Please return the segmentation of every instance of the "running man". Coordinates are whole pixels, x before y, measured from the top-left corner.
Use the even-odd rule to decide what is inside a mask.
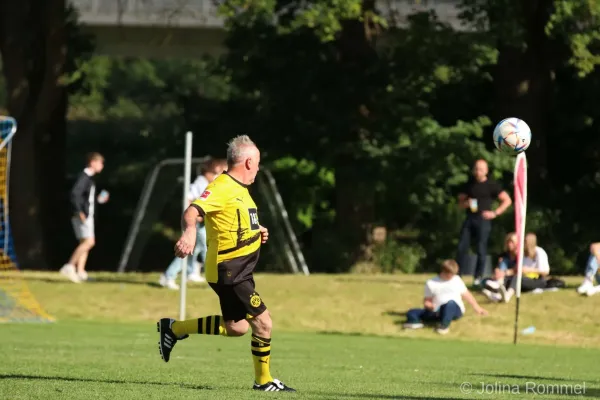
[[[271,338],[272,320],[266,306],[255,289],[253,272],[258,261],[261,244],[268,240],[268,230],[259,224],[257,208],[247,189],[254,181],[259,169],[260,151],[247,135],[235,137],[228,145],[227,154],[228,170],[211,182],[202,195],[187,208],[183,215],[183,234],[175,246],[175,256],[184,257],[191,255],[195,246],[197,220],[204,220],[207,229],[208,249],[205,265],[206,280],[219,298],[222,314],[182,321],[164,317],[156,324],[160,335],[159,348],[162,359],[167,362],[176,343],[192,334],[218,335],[235,337],[244,335],[250,327],[252,331],[251,350],[255,373],[254,391],[296,391],[270,375]]]

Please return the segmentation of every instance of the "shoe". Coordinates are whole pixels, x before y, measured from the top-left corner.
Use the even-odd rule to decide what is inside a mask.
[[[253,386],[253,390],[264,391],[269,391],[267,392],[275,391],[279,391],[296,392],[296,390],[286,385],[277,379],[273,379],[273,381],[262,385],[259,385],[255,383]]]
[[[424,327],[424,324],[420,323],[404,323],[403,326],[404,329],[419,329]]]
[[[164,318],[157,322],[157,330],[159,333],[159,349],[162,359],[167,363],[170,359],[170,354],[178,340],[186,339],[190,335],[185,335],[178,338],[173,332],[171,328],[172,324],[176,320],[168,318]]]
[[[449,327],[444,327],[446,328],[439,326],[441,327],[436,328],[435,331],[437,333],[443,335],[447,334],[449,331]]]
[[[502,297],[500,293],[494,293],[487,289],[483,289],[482,292],[489,300],[496,303],[501,301],[502,299]]]
[[[500,289],[499,290],[501,295],[501,299],[506,303],[508,303],[514,294],[514,290],[511,288],[510,288],[507,290],[504,285],[500,285]]]
[[[162,273],[159,280],[159,284],[163,287],[174,290],[179,290],[180,288],[178,284],[173,279],[169,279],[163,274]]]
[[[580,294],[587,294],[588,290],[594,287],[593,282],[589,279],[586,278],[582,284],[578,287],[577,292]]]
[[[481,279],[479,278],[475,278],[473,281],[473,286],[476,287],[480,287],[481,285]]]
[[[87,281],[88,279],[88,274],[85,270],[83,271],[77,273],[77,274],[80,280],[83,281]]]
[[[74,265],[70,264],[66,264],[59,270],[60,274],[61,274],[69,279],[73,282],[76,283],[80,283],[81,281],[80,277],[77,275],[76,270]]]
[[[584,293],[588,296],[592,296],[597,293],[600,292],[600,285],[596,286],[593,286],[593,285]]]
[[[205,278],[201,276],[198,274],[192,274],[187,277],[187,280],[198,283],[206,282]]]

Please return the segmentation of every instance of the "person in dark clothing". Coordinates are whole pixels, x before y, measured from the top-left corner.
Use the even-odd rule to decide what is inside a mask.
[[[458,197],[459,207],[466,209],[466,218],[461,228],[457,254],[457,260],[462,275],[468,262],[468,254],[472,237],[475,241],[477,258],[476,267],[474,273],[474,285],[480,285],[485,266],[487,253],[488,241],[491,231],[492,225],[491,221],[506,211],[512,203],[510,196],[498,183],[488,178],[488,165],[486,161],[481,159],[476,161],[472,170],[473,175],[461,190]],[[500,205],[492,212],[492,204],[496,199],[500,201]]]
[[[108,192],[103,191],[98,195],[96,195],[96,186],[94,180],[94,176],[102,171],[104,166],[104,157],[98,153],[92,153],[88,155],[87,166],[80,174],[71,191],[72,223],[76,238],[79,240],[79,244],[74,251],[69,261],[61,268],[60,273],[76,283],[87,280],[87,274],[85,270],[85,266],[89,252],[95,246],[94,219],[94,213],[96,201],[101,204],[106,203],[109,197]]]

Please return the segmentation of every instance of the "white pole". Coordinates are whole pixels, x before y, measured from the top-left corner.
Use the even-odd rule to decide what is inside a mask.
[[[188,131],[186,134],[185,147],[184,179],[183,192],[183,201],[182,199],[183,213],[188,208],[188,194],[190,189],[191,177],[192,146],[192,132]],[[181,260],[182,265],[181,272],[180,304],[180,320],[185,320],[186,310],[186,295],[187,273],[187,266],[189,255]]]

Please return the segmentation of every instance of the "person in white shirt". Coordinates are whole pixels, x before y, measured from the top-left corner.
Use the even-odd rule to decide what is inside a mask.
[[[577,290],[579,294],[590,296],[600,292],[600,274],[599,270],[600,260],[600,242],[590,244],[590,254],[586,265],[585,278],[583,283],[579,286]],[[596,280],[597,286],[594,286],[594,277]]]
[[[492,301],[496,302],[503,301],[508,303],[514,295],[516,291],[517,281],[516,268],[517,246],[517,237],[514,232],[507,235],[507,252],[504,256],[500,258],[499,266],[500,274],[495,276],[496,280],[486,281],[483,293]],[[546,288],[547,284],[546,278],[550,272],[550,268],[547,254],[544,249],[537,245],[537,236],[533,233],[528,233],[525,237],[525,243],[523,251],[523,263],[521,283],[521,292],[523,293]]]
[[[449,331],[451,322],[460,318],[464,315],[465,311],[464,299],[472,306],[477,314],[482,315],[486,315],[489,313],[479,305],[462,280],[458,275],[459,267],[456,261],[452,260],[445,260],[442,264],[439,276],[428,280],[425,285],[424,302],[424,308],[414,309],[409,310],[406,315],[407,321],[403,326],[407,329],[414,329],[423,328],[424,323],[437,323],[436,333],[445,334]]]
[[[188,202],[190,203],[200,197],[208,185],[212,181],[226,169],[226,160],[212,159],[199,166],[198,175],[194,182],[191,184],[188,196]],[[204,282],[205,280],[200,274],[200,269],[197,265],[198,256],[200,256],[200,262],[204,263],[205,257],[207,252],[206,235],[206,231],[204,223],[198,223],[196,231],[197,233],[196,245],[193,255],[187,258],[187,279],[192,282]],[[175,257],[165,272],[160,278],[159,284],[164,287],[175,290],[179,290],[179,286],[175,281],[182,267],[182,259]]]

